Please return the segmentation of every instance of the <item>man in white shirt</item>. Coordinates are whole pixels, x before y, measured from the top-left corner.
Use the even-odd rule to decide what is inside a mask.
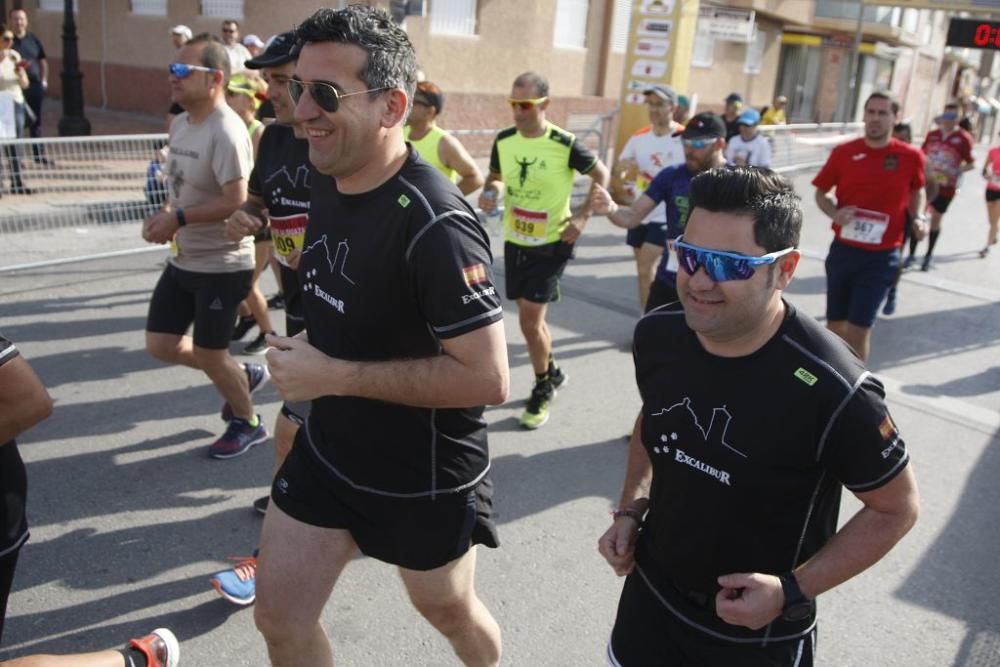
[[[644,90],[651,124],[636,131],[628,140],[612,172],[615,180],[616,201],[627,206],[644,192],[652,180],[662,168],[685,162],[682,138],[674,135],[684,128],[672,119],[678,96],[672,87],[658,84]],[[637,266],[640,312],[645,312],[646,301],[656,268],[666,244],[666,210],[662,202],[648,214],[640,225],[628,231],[626,241],[633,248]]]
[[[237,21],[230,19],[222,22],[221,29],[223,44],[228,54],[230,61],[230,75],[239,73],[245,70],[245,61],[252,58],[251,52],[240,42],[239,25]]]
[[[768,139],[756,131],[761,117],[759,111],[751,108],[743,111],[737,119],[739,134],[730,139],[725,150],[725,156],[728,163],[733,165],[741,166],[771,167],[771,147]]]

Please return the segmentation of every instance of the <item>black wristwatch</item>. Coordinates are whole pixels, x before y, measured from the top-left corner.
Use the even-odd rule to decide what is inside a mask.
[[[803,594],[793,573],[789,573],[779,576],[784,596],[784,604],[782,609],[781,618],[787,621],[801,621],[813,615],[813,602]]]
[[[177,221],[179,227],[186,226],[187,222],[185,214],[183,208],[175,208],[174,211]]]

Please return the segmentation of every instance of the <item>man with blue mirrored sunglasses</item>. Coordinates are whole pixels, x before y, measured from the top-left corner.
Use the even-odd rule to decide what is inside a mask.
[[[724,165],[725,125],[719,116],[706,111],[693,117],[683,131],[676,133],[682,138],[685,163],[665,168],[656,175],[645,192],[636,199],[630,207],[619,207],[604,188],[597,187],[593,196],[594,213],[606,215],[613,224],[628,229],[638,227],[650,212],[663,201],[666,207],[667,242],[646,299],[645,312],[677,299],[676,283],[677,269],[676,256],[671,249],[673,240],[682,234],[688,215],[688,188],[692,178],[707,170]]]
[[[855,576],[883,557],[912,526],[918,513],[917,491],[906,448],[884,402],[884,389],[844,342],[782,298],[799,262],[798,242],[802,223],[802,207],[789,182],[768,169],[737,167],[699,173],[690,184],[691,213],[682,239],[675,241],[681,269],[678,273],[679,302],[655,308],[639,321],[634,334],[636,377],[643,404],[637,423],[641,437],[630,442],[623,489],[611,527],[599,538],[598,549],[618,576],[627,575],[607,651],[608,663],[625,667],[659,664],[812,666],[816,643],[816,597]],[[842,488],[850,489],[864,507],[836,531]]]

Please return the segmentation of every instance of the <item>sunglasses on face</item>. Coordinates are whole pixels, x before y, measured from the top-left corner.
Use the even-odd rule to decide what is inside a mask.
[[[226,29],[224,28],[220,31],[223,33],[235,33],[236,31],[237,30],[231,29]]]
[[[6,34],[1,36],[0,37],[3,41],[12,41],[14,38],[12,34]]]
[[[169,65],[169,70],[170,74],[177,78],[182,79],[186,78],[196,71],[205,72],[213,72],[218,71],[217,69],[195,65],[190,65],[182,63],[174,63]]]
[[[683,139],[684,146],[696,149],[701,149],[714,144],[717,139],[711,138],[701,138],[697,139]]]
[[[289,94],[293,102],[297,105],[306,88],[310,88],[310,94],[318,106],[326,112],[333,113],[337,111],[342,98],[357,95],[387,90],[391,87],[383,87],[347,93],[340,93],[331,83],[320,81],[304,81],[297,79],[290,79],[287,85]]]
[[[519,109],[522,111],[527,111],[534,107],[540,105],[549,99],[546,97],[540,97],[542,98],[526,99],[520,99],[508,98],[508,102],[513,110]]]
[[[707,249],[684,242],[682,235],[673,242],[680,266],[688,275],[694,275],[699,267],[704,269],[708,277],[715,283],[737,280],[747,280],[753,277],[756,267],[770,265],[795,249],[790,247],[783,250],[759,256]]]

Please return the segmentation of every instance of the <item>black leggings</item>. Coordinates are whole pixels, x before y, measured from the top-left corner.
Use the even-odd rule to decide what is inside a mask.
[[[0,559],[0,646],[2,646],[3,630],[8,601],[19,553],[19,549]]]

